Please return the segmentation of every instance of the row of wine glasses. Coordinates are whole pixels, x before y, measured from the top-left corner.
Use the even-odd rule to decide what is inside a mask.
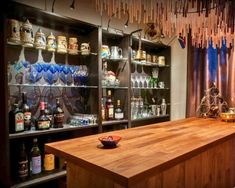
[[[8,74],[8,79],[9,83],[24,84],[30,84],[53,85],[87,85],[88,79],[88,69],[86,65],[82,65],[76,66],[68,65],[67,58],[64,65],[56,64],[55,59],[55,55],[56,54],[52,53],[52,57],[49,63],[43,61],[41,50],[38,50],[38,61],[32,64],[25,60],[24,53],[24,47],[23,47],[19,56],[19,60],[9,67]]]
[[[131,75],[131,83],[133,88],[158,88],[158,70],[154,70],[152,72],[152,76],[151,76],[144,72],[143,67],[142,65],[142,70],[140,74],[137,70],[137,66],[136,68],[137,65],[135,65],[135,70]],[[157,75],[156,72],[157,71]]]

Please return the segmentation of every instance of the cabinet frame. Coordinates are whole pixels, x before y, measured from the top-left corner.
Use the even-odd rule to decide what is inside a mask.
[[[97,63],[98,73],[98,84],[97,89],[98,97],[97,117],[101,117],[101,102],[103,89],[101,81],[102,81],[102,63],[101,52],[102,42],[103,28],[100,26],[94,25],[54,13],[49,12],[33,7],[10,1],[7,3],[7,7],[3,13],[1,13],[0,25],[0,51],[3,53],[0,57],[1,62],[0,67],[0,88],[3,88],[4,92],[0,92],[0,105],[2,108],[0,112],[1,119],[0,134],[0,150],[5,152],[0,152],[0,168],[3,170],[0,174],[0,181],[7,187],[14,186],[14,182],[11,178],[11,174],[10,147],[10,143],[12,140],[25,138],[24,135],[9,135],[8,108],[8,99],[9,95],[8,90],[7,65],[7,52],[6,48],[7,42],[7,35],[6,31],[7,21],[8,18],[16,18],[22,16],[29,17],[31,23],[35,24],[36,23],[53,30],[57,30],[61,29],[69,33],[78,32],[84,33],[88,30],[94,29],[97,30],[97,62],[92,63]],[[131,40],[136,40],[128,34],[124,34],[126,38],[125,45],[127,48],[127,64],[126,71],[128,72],[127,77],[127,88],[120,88],[120,90],[124,90],[127,95],[127,120],[112,122],[106,122],[102,124],[101,118],[97,118],[97,126],[86,128],[89,129],[94,129],[93,134],[104,132],[104,127],[113,126],[113,127],[125,124],[130,129],[134,124],[138,126],[162,121],[168,121],[170,117],[160,117],[156,119],[146,120],[139,120],[136,124],[131,118],[131,98],[132,94],[131,81],[131,44]],[[52,133],[42,133],[38,132],[34,135],[30,135],[26,137],[40,136],[44,136],[48,134],[54,134]],[[59,132],[74,131],[72,130],[68,130],[56,131],[55,134]],[[153,42],[148,41],[148,45],[156,46]],[[78,128],[73,130],[80,132],[84,130],[79,128]],[[169,86],[171,85],[170,80],[170,73],[168,76]],[[169,100],[170,98],[171,91],[169,88]],[[145,41],[142,41],[142,46]],[[55,22],[58,24],[51,24]],[[171,62],[170,58],[169,62]]]

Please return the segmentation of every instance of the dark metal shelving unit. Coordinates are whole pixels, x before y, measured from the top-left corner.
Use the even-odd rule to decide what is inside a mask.
[[[0,150],[5,152],[0,152],[0,168],[3,169],[0,175],[0,182],[4,182],[7,187],[24,187],[36,185],[66,176],[66,170],[56,170],[49,174],[43,173],[37,177],[31,178],[23,182],[18,183],[11,179],[12,175],[12,166],[11,162],[12,158],[11,148],[11,144],[19,141],[22,139],[28,139],[35,136],[45,137],[50,136],[55,136],[62,133],[84,132],[88,131],[91,135],[101,132],[103,126],[107,128],[112,127],[114,128],[119,126],[126,125],[130,127],[145,125],[150,122],[156,123],[162,121],[168,121],[171,115],[162,116],[131,120],[131,101],[132,91],[141,88],[131,88],[131,66],[134,65],[131,58],[131,47],[136,46],[138,43],[138,39],[122,32],[111,28],[108,31],[98,26],[87,23],[54,13],[49,12],[36,8],[21,4],[10,0],[7,4],[3,17],[0,21],[1,25],[1,32],[0,48],[3,55],[0,58],[1,62],[0,67],[0,79],[1,77],[0,87],[5,91],[0,93],[0,105],[3,109],[0,114],[2,118],[0,129]],[[21,45],[11,45],[6,42],[7,35],[6,30],[6,21],[8,18],[15,19],[22,21],[29,19],[32,24],[53,30],[62,32],[78,36],[84,36],[86,42],[89,38],[92,42],[91,46],[96,55],[90,55],[85,57],[81,57],[81,54],[76,55],[64,54],[56,54],[62,58],[68,55],[72,58],[88,58],[93,62],[91,66],[91,78],[92,82],[87,86],[59,85],[23,84],[8,83],[7,75],[6,74],[8,69],[7,64],[8,60],[7,53],[9,49],[20,51]],[[7,102],[9,96],[8,89],[13,87],[19,88],[28,87],[37,87],[66,88],[64,89],[74,88],[89,89],[93,92],[97,92],[92,96],[96,98],[91,106],[96,110],[97,117],[101,117],[101,100],[104,90],[111,89],[114,93],[114,105],[117,99],[121,99],[125,115],[124,120],[106,121],[102,122],[101,118],[97,118],[97,124],[93,125],[78,127],[71,127],[65,123],[65,127],[56,129],[52,128],[44,131],[26,131],[21,133],[9,134],[8,111],[9,111]],[[115,70],[119,69],[119,77],[121,81],[121,86],[117,87],[109,86],[106,87],[101,84],[102,62],[101,55],[99,54],[102,44],[107,44],[110,46],[120,46],[123,50],[123,58],[117,59],[107,59],[108,65],[111,69]],[[166,66],[160,68],[165,75],[164,79],[168,82],[168,86],[170,86],[170,47],[164,45],[160,45],[147,40],[142,40],[142,46],[153,53],[165,55],[169,58]],[[163,88],[151,89],[155,92],[165,92],[170,93],[170,88]],[[142,65],[149,68],[159,65],[147,63]],[[26,48],[32,54],[38,51],[34,48]],[[43,53],[47,54],[51,53],[43,49]],[[170,99],[168,105],[170,110]],[[131,46],[131,39],[133,46]]]

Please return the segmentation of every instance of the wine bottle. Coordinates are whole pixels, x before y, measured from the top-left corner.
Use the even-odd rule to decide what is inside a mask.
[[[43,102],[45,103],[45,108],[44,112],[46,116],[50,121],[50,127],[52,127],[53,119],[53,117],[51,109],[49,107],[47,102]]]
[[[62,128],[63,126],[64,116],[64,112],[61,106],[60,105],[59,98],[57,98],[56,101],[56,108],[54,110],[53,115],[54,123],[53,127],[56,128]]]
[[[18,178],[23,181],[24,180],[28,177],[29,173],[28,158],[27,153],[25,149],[25,145],[26,144],[22,143],[20,149],[20,151],[18,161]]]
[[[31,130],[31,117],[32,119],[30,108],[28,104],[27,103],[26,95],[23,91],[22,96],[22,104],[21,108],[23,112],[24,116],[24,129],[27,130]]]
[[[13,109],[9,112],[9,118],[10,132],[12,133],[16,133],[24,131],[24,115],[22,110],[20,108],[19,110],[18,104],[14,104],[14,105]]]
[[[40,114],[37,120],[36,127],[37,130],[42,130],[49,129],[50,127],[50,122],[49,118],[45,115],[45,104],[44,102],[40,102]]]
[[[122,120],[124,118],[124,114],[121,108],[120,104],[120,100],[117,100],[117,105],[115,111],[115,115],[114,115],[116,120]]]
[[[114,118],[114,107],[111,96],[111,90],[108,90],[108,95],[106,101],[106,120],[113,120]]]
[[[40,150],[38,146],[38,143],[37,138],[34,138],[33,141],[33,146],[31,150],[31,154],[32,166],[32,174],[35,175],[41,173],[42,169],[41,164],[41,154]]]
[[[105,113],[104,100],[102,97],[101,107],[102,121],[105,121],[106,117]]]

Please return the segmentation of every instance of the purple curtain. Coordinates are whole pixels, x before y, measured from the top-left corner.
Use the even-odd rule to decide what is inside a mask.
[[[222,97],[223,97],[230,107],[235,107],[235,63],[234,48],[227,48],[224,40],[220,48],[213,48],[212,43],[209,44],[208,48],[201,48],[195,47],[188,45],[188,52],[187,81],[187,100],[186,117],[196,116],[196,111],[199,105],[201,100],[205,93],[205,90],[209,88],[212,83],[214,82],[218,88]]]

